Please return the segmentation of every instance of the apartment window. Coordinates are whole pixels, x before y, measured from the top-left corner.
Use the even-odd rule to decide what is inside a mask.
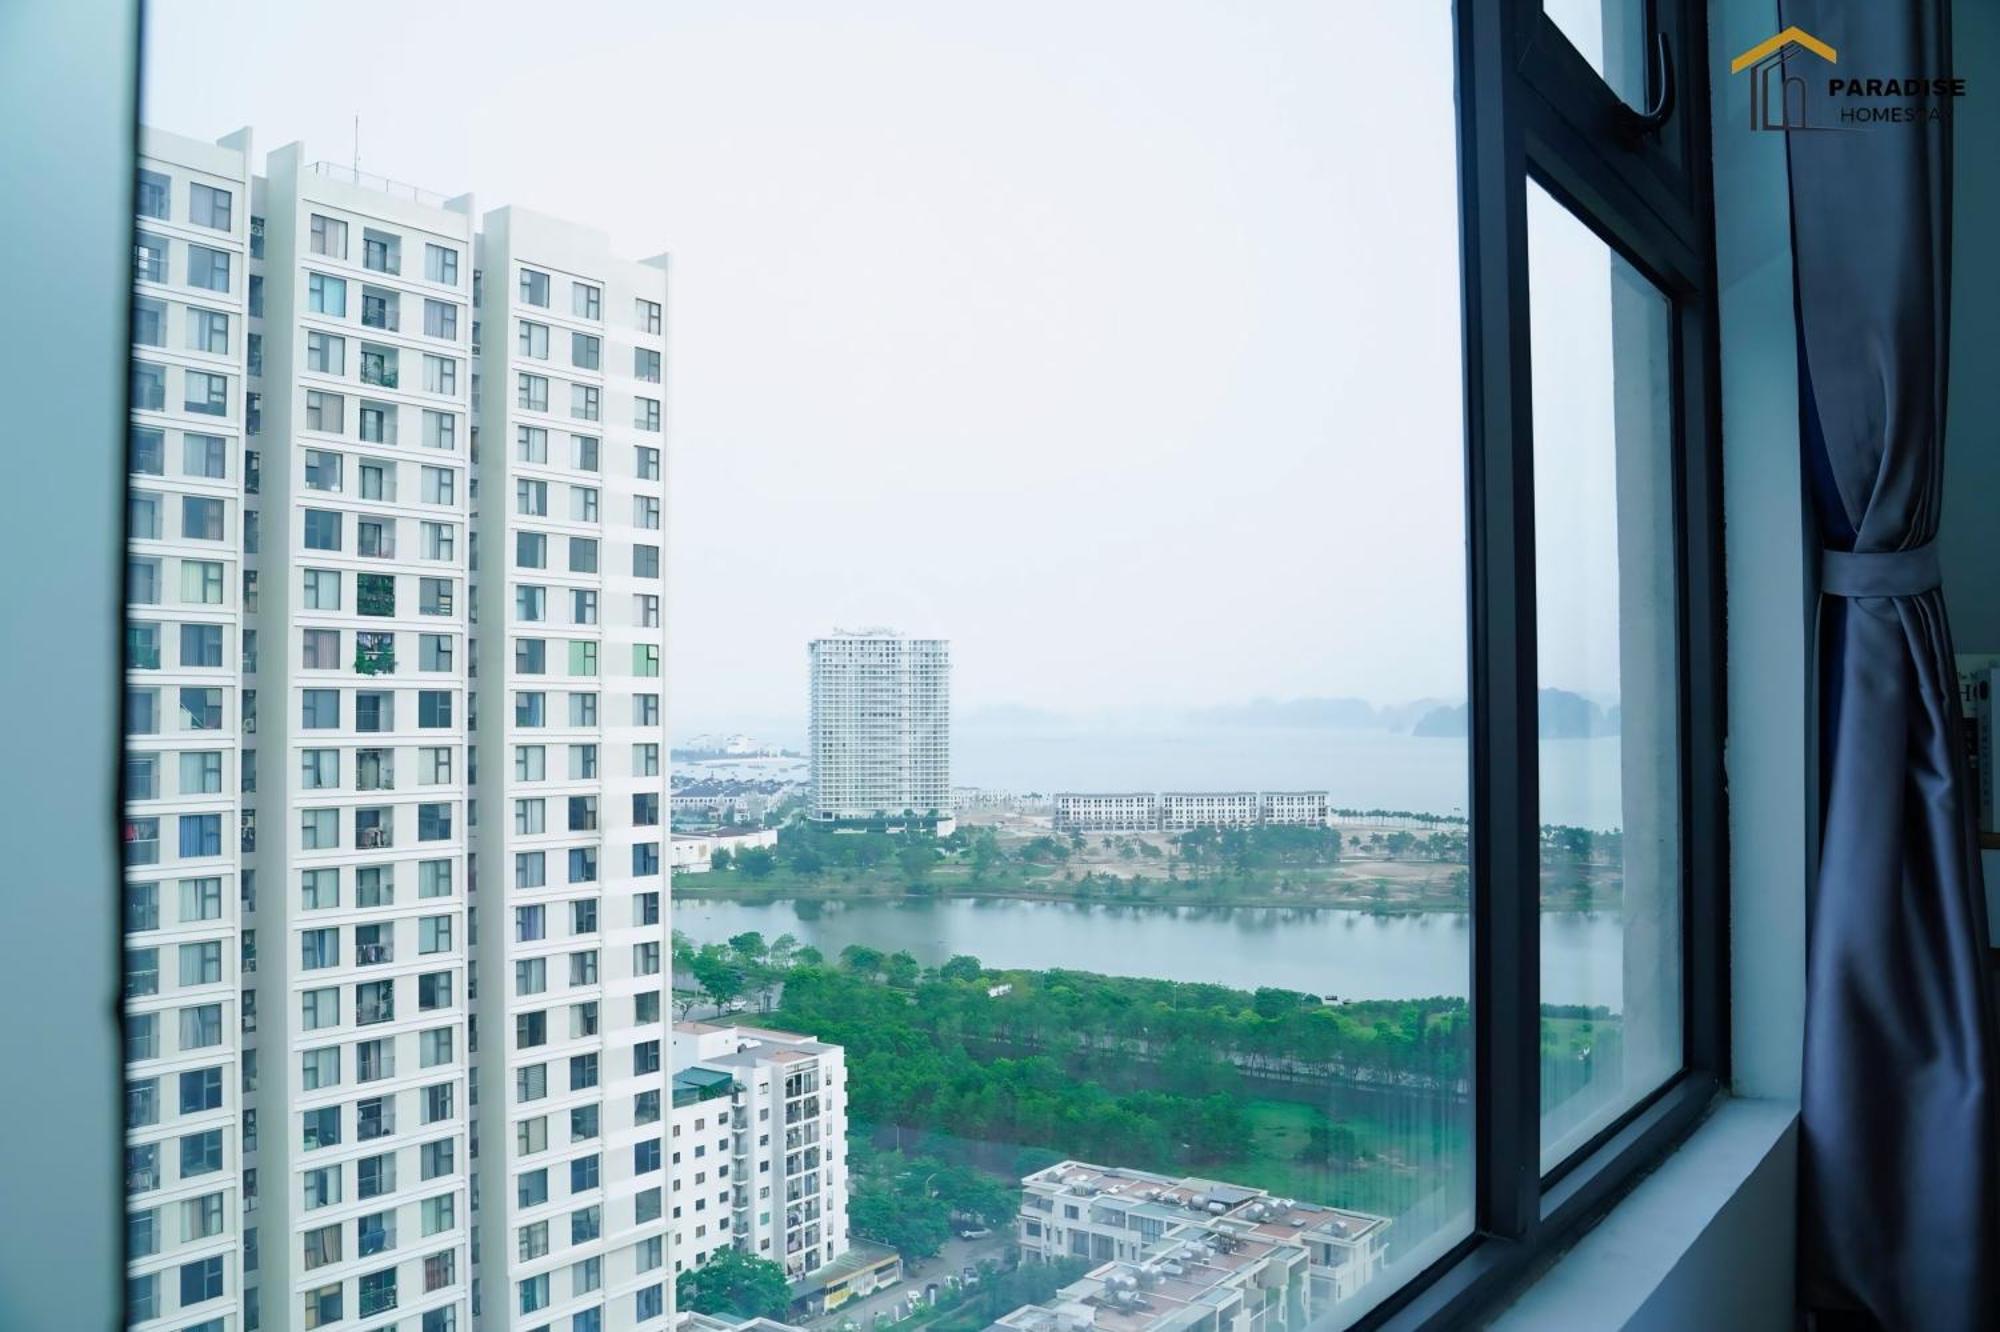
[[[420,1206],[421,1228],[424,1235],[429,1236],[452,1228],[455,1224],[455,1208],[453,1195],[445,1194],[437,1197],[424,1199]]]
[[[363,238],[363,266],[370,270],[397,275],[400,271],[400,239],[392,234],[364,227]]]
[[[163,430],[155,427],[133,426],[128,437],[128,470],[134,474],[159,476],[164,474],[165,437]]]
[[[523,304],[546,308],[550,305],[550,278],[547,273],[523,267],[519,275],[519,299]]]
[[[181,1265],[179,1271],[180,1303],[183,1308],[222,1297],[224,1291],[223,1259],[219,1254]]]
[[[595,677],[598,673],[598,644],[593,640],[572,640],[568,645],[569,651],[568,674],[574,677]]]
[[[306,1110],[302,1114],[301,1148],[308,1151],[339,1145],[341,1139],[339,1106],[333,1106]]]
[[[307,569],[302,573],[302,595],[303,609],[327,611],[338,611],[341,607],[341,577],[339,571]]]
[[[392,502],[396,499],[395,464],[363,459],[359,466],[360,484],[360,494],[363,499],[384,502]],[[394,529],[394,520],[377,520],[377,526],[392,533]]]
[[[569,724],[576,728],[595,728],[598,720],[598,694],[590,692],[572,691],[569,696]],[[595,752],[592,746],[572,746],[572,763],[573,775],[579,776],[594,775]],[[590,772],[576,772],[580,766],[589,766]],[[578,754],[579,749],[589,750],[584,754]]]
[[[134,297],[131,308],[132,326],[132,339],[135,344],[162,348],[166,346],[166,302],[148,297]]]
[[[182,538],[191,540],[220,541],[224,539],[222,500],[193,496],[182,496]]]
[[[340,394],[310,390],[305,393],[305,428],[311,431],[332,434],[344,433],[344,415],[345,397]]]
[[[426,391],[443,395],[454,395],[457,391],[457,381],[458,361],[454,358],[437,356],[426,353],[423,358],[424,376],[424,387]]]
[[[660,549],[658,545],[642,544],[635,544],[633,548],[633,557],[632,572],[634,577],[657,580],[659,576],[659,565]]]
[[[599,1083],[599,1056],[593,1052],[571,1056],[569,1060],[569,1090],[576,1091],[596,1087]],[[595,1187],[595,1157],[592,1157],[592,1182],[588,1187]]]
[[[545,413],[548,409],[548,398],[549,380],[543,376],[523,374],[518,377],[517,388],[517,408]]]
[[[639,495],[633,497],[634,516],[633,521],[635,527],[648,530],[658,530],[660,526],[660,499],[652,496]]]
[[[454,248],[432,243],[425,243],[425,278],[430,281],[455,287],[458,283],[459,263],[459,252]]]
[[[127,503],[128,519],[128,535],[131,540],[158,540],[163,536],[161,518],[161,496],[143,492],[130,492]]]
[[[549,326],[531,321],[519,321],[517,325],[517,354],[528,359],[549,360]]]
[[[658,335],[662,330],[662,304],[638,297],[635,301],[636,313],[636,321],[640,329],[647,334]]]
[[[132,368],[132,385],[131,394],[134,408],[140,410],[165,411],[166,367],[135,361]]]
[[[519,691],[514,694],[515,706],[515,726],[522,728],[538,728],[546,725],[545,717],[546,695],[541,691]]]
[[[447,634],[420,634],[419,639],[419,670],[426,672],[451,672],[455,655],[453,639]]]
[[[337,551],[341,549],[341,514],[336,511],[306,509],[303,515],[303,539],[306,550]]]
[[[180,665],[202,668],[220,668],[222,664],[222,626],[218,624],[181,624],[180,629]],[[222,540],[219,535],[209,540]]]
[[[423,413],[423,428],[422,441],[425,447],[448,451],[456,448],[456,416],[452,413],[426,409]]]
[[[227,293],[231,287],[231,257],[227,252],[193,244],[187,247],[188,285],[200,289]]]
[[[426,298],[424,302],[424,331],[427,336],[450,341],[457,341],[459,306],[455,303]]]
[[[571,363],[576,368],[594,371],[601,369],[601,339],[596,336],[572,330],[571,339]]]
[[[301,665],[303,669],[316,670],[336,670],[341,668],[339,631],[330,629],[303,629],[302,634]],[[333,754],[335,751],[307,751],[308,755],[319,753]]]
[[[179,1140],[179,1173],[183,1179],[219,1171],[223,1165],[222,1133],[219,1128],[181,1136]]]
[[[523,638],[515,640],[515,659],[514,668],[516,674],[546,674],[546,640]]]
[[[394,404],[362,400],[359,409],[358,431],[360,440],[366,443],[393,445],[396,441],[398,411]]]
[[[225,355],[230,351],[229,332],[229,317],[225,313],[194,308],[187,310],[186,331],[188,345],[191,350],[213,354]]]
[[[399,353],[397,349],[364,342],[360,344],[360,357],[359,370],[361,383],[394,389],[399,383]]]
[[[573,418],[590,421],[600,420],[601,406],[601,390],[595,386],[576,384],[571,384],[571,414]]]
[[[227,416],[229,403],[228,380],[226,376],[186,369],[183,373],[185,409],[192,413],[214,416]]]
[[[455,604],[454,581],[450,579],[425,577],[419,580],[419,613],[428,616],[447,616],[453,614]]]
[[[221,480],[226,478],[227,442],[220,437],[186,431],[183,435],[182,468],[184,474],[193,478]]]
[[[633,764],[634,774],[638,776],[658,776],[660,772],[660,748],[657,742],[642,742],[633,745]]]
[[[248,314],[253,318],[261,318],[264,314],[264,280],[262,275],[252,274],[248,280],[247,295]],[[250,433],[256,433],[254,427]]]
[[[656,350],[639,347],[634,349],[634,377],[642,382],[661,383],[661,353]]]
[[[135,208],[140,216],[164,219],[170,218],[171,189],[169,177],[161,173],[140,168],[137,174]]]
[[[640,693],[633,697],[633,725],[651,727],[660,725],[660,695],[651,693]]]
[[[423,503],[436,506],[455,507],[455,472],[447,468],[426,466],[421,469],[421,497]]]
[[[598,623],[598,593],[593,589],[571,589],[571,623],[580,626],[594,625]]]
[[[541,1221],[519,1228],[517,1239],[517,1250],[520,1262],[528,1262],[546,1255],[548,1251],[548,1222]],[[528,1150],[523,1148],[523,1155]]]
[[[516,620],[524,623],[538,623],[546,620],[546,588],[530,584],[520,584],[515,587]]]
[[[306,369],[313,372],[331,375],[343,375],[345,371],[345,339],[339,336],[317,332],[308,332],[306,336]]]
[[[258,333],[249,333],[246,339],[246,366],[248,374],[254,377],[262,376],[264,366],[263,335]]]
[[[515,565],[519,568],[530,569],[543,569],[547,567],[547,536],[541,533],[521,531],[516,533]]]
[[[533,942],[546,938],[546,916],[545,907],[539,904],[515,907],[515,942]]]
[[[400,327],[400,298],[397,293],[377,287],[362,286],[361,320],[362,326],[393,331]]]
[[[592,523],[599,521],[599,491],[593,487],[569,486],[571,500],[570,517],[573,521]]]
[[[637,397],[634,400],[634,425],[637,429],[658,433],[661,429],[661,402],[657,399]]]
[[[231,209],[232,197],[229,191],[198,183],[190,183],[190,196],[189,221],[192,225],[224,231],[231,230]]]
[[[221,779],[222,755],[215,751],[182,752],[179,764],[180,793],[184,795],[203,794],[219,794],[222,788]]]

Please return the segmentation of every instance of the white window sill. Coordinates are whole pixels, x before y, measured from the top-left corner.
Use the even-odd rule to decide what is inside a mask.
[[[1707,1332],[1760,1332],[1792,1325],[1794,1302],[1796,1139],[1797,1106],[1780,1101],[1730,1098],[1718,1107],[1687,1140],[1488,1325],[1496,1332],[1608,1332],[1612,1329],[1703,1329]]]

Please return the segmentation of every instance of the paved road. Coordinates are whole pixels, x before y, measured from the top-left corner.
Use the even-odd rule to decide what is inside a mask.
[[[937,1257],[924,1261],[920,1271],[906,1272],[903,1280],[893,1287],[849,1303],[832,1313],[810,1321],[805,1326],[819,1332],[840,1327],[850,1320],[862,1332],[869,1332],[878,1313],[886,1319],[902,1313],[910,1293],[921,1295],[928,1283],[936,1282],[942,1287],[947,1275],[958,1274],[964,1266],[978,1267],[981,1262],[1003,1263],[1010,1237],[1006,1232],[998,1232],[989,1238],[971,1241],[955,1239],[948,1240]]]

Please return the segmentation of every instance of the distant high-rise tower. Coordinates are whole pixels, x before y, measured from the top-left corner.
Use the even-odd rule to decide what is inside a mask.
[[[937,825],[940,834],[951,831],[949,644],[947,640],[906,638],[886,629],[837,633],[811,642],[811,818],[824,823],[846,823],[908,819]]]

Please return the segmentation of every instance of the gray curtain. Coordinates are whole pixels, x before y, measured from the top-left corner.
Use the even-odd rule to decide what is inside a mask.
[[[1934,546],[1941,505],[1949,308],[1951,132],[1948,120],[1858,128],[1843,123],[1817,56],[1799,54],[1807,126],[1788,136],[1806,469],[1823,547],[1818,659],[1821,838],[1808,941],[1800,1222],[1803,1300],[1824,1325],[1955,1332],[1998,1326],[1993,1023],[1987,968],[1987,926],[1972,803],[1959,736],[1953,656]],[[1844,76],[1949,74],[1949,0],[1784,0],[1781,26],[1797,25],[1835,48]]]

